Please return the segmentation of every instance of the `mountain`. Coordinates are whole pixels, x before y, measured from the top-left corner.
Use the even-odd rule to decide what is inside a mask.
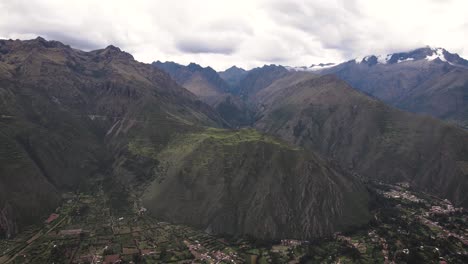
[[[275,81],[289,74],[289,71],[285,67],[276,65],[265,65],[262,67],[255,68],[249,71],[247,75],[241,80],[237,93],[245,100],[252,97],[256,95],[257,92],[268,86]]]
[[[346,81],[354,88],[376,97],[389,104],[408,111],[427,114],[453,122],[459,125],[467,127],[468,123],[468,61],[455,54],[451,53],[444,49],[425,47],[413,51],[377,56],[373,55],[349,61],[327,69],[320,71],[321,74],[334,74]]]
[[[172,78],[180,84],[200,97],[200,99],[209,104],[219,112],[223,118],[235,127],[250,125],[253,123],[253,117],[256,110],[250,99],[255,96],[257,92],[266,87],[276,80],[281,78],[291,73],[285,67],[274,65],[266,65],[246,71],[235,66],[232,67],[223,72],[217,73],[210,67],[203,68],[193,63],[185,66],[172,62],[167,62],[163,63],[158,61],[153,63],[153,66],[160,68],[170,74]],[[196,82],[192,79],[200,80],[200,76],[204,76],[201,81]],[[192,87],[192,83],[198,83],[197,88]]]
[[[210,67],[204,68],[197,64],[191,62],[189,65],[185,66],[172,62],[164,62],[156,61],[152,65],[168,73],[176,82],[196,95],[203,101],[210,105],[218,111],[224,119],[234,127],[249,125],[252,121],[253,111],[237,96],[231,94],[232,88]]]
[[[90,180],[98,178],[108,173],[124,178],[131,178],[137,171],[129,169],[125,173],[121,168],[125,167],[125,161],[132,158],[126,150],[128,138],[147,136],[163,145],[166,138],[176,131],[187,129],[193,124],[223,126],[223,120],[208,106],[200,103],[194,95],[178,85],[162,72],[148,65],[135,61],[131,55],[111,46],[105,49],[86,52],[73,49],[61,43],[38,38],[34,40],[22,41],[0,40],[0,75],[1,84],[0,93],[0,163],[0,208],[1,214],[0,229],[9,234],[15,233],[18,227],[35,222],[56,208],[63,191],[75,190]],[[146,176],[139,173],[138,177]]]
[[[344,171],[338,166],[304,150],[297,149],[275,138],[250,130],[227,130],[229,126],[213,108],[202,102],[192,93],[179,85],[167,74],[153,66],[135,61],[131,55],[113,46],[88,52],[75,49],[61,43],[38,38],[26,41],[0,40],[0,47],[0,181],[0,236],[11,236],[28,224],[40,222],[61,203],[63,192],[105,192],[112,215],[130,211],[142,195],[150,212],[165,219],[208,228],[217,233],[229,233],[235,235],[249,234],[260,237],[317,237],[367,222],[370,217],[367,208],[368,194],[361,181],[355,176]],[[272,205],[280,202],[285,204],[273,210]],[[227,216],[231,222],[220,225]],[[192,199],[201,203],[188,203]]]
[[[161,218],[174,223],[188,223],[199,228],[216,234],[247,235],[263,239],[277,239],[286,237],[305,239],[330,235],[339,230],[343,231],[365,224],[369,219],[368,207],[369,199],[364,188],[358,179],[342,170],[339,166],[323,160],[314,154],[287,144],[270,136],[261,134],[250,128],[236,131],[225,131],[217,129],[208,129],[195,133],[181,136],[172,141],[166,151],[161,152],[156,158],[169,165],[165,170],[169,171],[163,180],[156,178],[143,197],[144,205]]]
[[[468,200],[465,194],[468,190],[468,133],[462,129],[426,116],[421,116],[395,109],[354,89],[342,80],[330,75],[320,76],[297,73],[278,80],[264,89],[257,95],[260,112],[255,127],[260,130],[280,137],[298,146],[317,151],[327,157],[335,160],[344,168],[361,174],[367,178],[391,182],[409,182],[413,188],[447,198],[459,205],[468,206]]]
[[[209,103],[214,101],[222,94],[224,94],[229,91],[229,87],[225,81],[218,75],[216,71],[209,67],[204,68],[197,64],[191,62],[189,65],[185,66],[172,62],[165,62],[155,61],[152,65],[166,72],[178,83],[199,97],[204,101]]]
[[[239,86],[242,79],[247,75],[248,71],[245,70],[241,68],[236,67],[235,65],[224,71],[218,73],[221,78],[226,81],[226,83],[230,86],[230,90],[235,91],[239,89]]]

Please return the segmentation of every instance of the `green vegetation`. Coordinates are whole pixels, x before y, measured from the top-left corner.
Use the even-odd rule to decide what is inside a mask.
[[[292,150],[297,150],[297,148],[269,135],[263,134],[253,129],[227,130],[220,129],[214,128],[208,128],[200,133],[193,134],[189,135],[189,138],[194,141],[200,141],[208,139],[216,141],[218,143],[225,145],[237,145],[246,142],[263,142],[276,145]]]
[[[149,215],[138,213],[138,206],[121,210],[112,206],[112,198],[106,192],[70,194],[69,200],[56,210],[61,217],[50,223],[32,227],[19,234],[16,238],[0,240],[0,263],[90,263],[92,259],[102,261],[114,257],[126,263],[133,261],[137,263],[183,263],[187,262],[202,263],[294,263],[383,263],[385,258],[396,263],[437,263],[442,260],[452,263],[465,263],[468,258],[466,251],[468,247],[465,237],[468,224],[465,211],[453,209],[446,213],[432,214],[426,204],[448,206],[444,201],[434,200],[422,194],[416,197],[420,198],[425,197],[423,203],[416,203],[403,198],[387,198],[383,194],[394,189],[403,194],[408,190],[400,190],[396,187],[372,185],[380,205],[373,210],[374,219],[367,227],[347,233],[336,233],[331,237],[326,237],[311,241],[286,240],[278,241],[261,241],[246,237],[214,236],[189,226],[160,222]],[[83,230],[82,234],[64,234],[63,230]],[[432,230],[431,225],[440,225]]]
[[[288,150],[298,150],[300,149],[281,140],[259,132],[254,129],[247,129],[231,130],[214,128],[208,127],[192,133],[179,134],[173,138],[165,149],[161,152],[149,142],[141,139],[135,139],[128,144],[128,150],[133,154],[154,159],[157,159],[161,156],[167,156],[173,154],[183,155],[192,152],[196,147],[205,142],[213,145],[228,146],[234,146],[246,143],[263,143],[272,144]]]
[[[135,140],[129,143],[128,144],[128,150],[133,154],[156,159],[158,154],[156,150],[153,146],[145,144],[140,140]]]

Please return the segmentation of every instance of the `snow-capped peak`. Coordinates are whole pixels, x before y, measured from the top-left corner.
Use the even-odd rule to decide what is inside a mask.
[[[412,61],[418,61],[420,60],[433,61],[438,59],[443,62],[446,62],[452,65],[458,66],[462,66],[466,67],[468,65],[468,61],[467,61],[460,57],[456,54],[452,54],[442,48],[436,48],[426,47],[424,48],[420,48],[412,51],[396,53],[384,55],[374,55],[366,56],[362,58],[357,58],[351,61],[357,64],[363,63],[368,65],[385,64],[395,64],[407,62]]]
[[[354,59],[355,63],[358,64],[362,63],[379,64],[387,64],[392,57],[393,54],[388,54],[384,55],[372,55]]]
[[[335,63],[320,63],[318,64],[313,64],[310,66],[309,67],[305,66],[294,67],[288,66],[286,66],[284,67],[290,71],[317,71],[332,67],[336,65]]]
[[[432,61],[438,58],[439,59],[442,61],[447,62],[447,59],[445,57],[445,50],[442,48],[432,48],[432,55],[426,56],[426,60],[431,61]]]
[[[341,64],[360,64],[369,66],[380,65],[391,65],[408,63],[408,64],[419,61],[420,62],[433,62],[437,63],[440,62],[447,63],[453,66],[459,67],[468,68],[468,60],[466,60],[455,53],[451,53],[442,48],[433,48],[428,46],[409,51],[378,55],[371,55],[354,59]],[[305,66],[299,67],[284,67],[291,71],[319,71],[338,66],[338,64],[332,63],[321,63],[319,64],[313,64],[309,67]]]

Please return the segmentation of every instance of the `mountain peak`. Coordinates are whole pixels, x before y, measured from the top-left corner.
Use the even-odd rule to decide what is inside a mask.
[[[357,58],[351,61],[357,64],[366,64],[372,66],[378,64],[394,64],[411,61],[418,61],[422,60],[448,63],[454,66],[461,66],[468,67],[468,61],[462,58],[458,54],[450,53],[446,49],[439,47],[433,47],[428,46],[424,47],[405,52],[401,52],[389,54],[381,55],[371,55],[360,58]]]
[[[110,50],[114,51],[121,52],[121,49],[113,45],[109,45],[104,49],[106,50]]]
[[[242,73],[247,71],[242,68],[238,67],[235,65],[234,65],[229,68],[221,72],[230,73],[228,72],[237,73]]]
[[[203,68],[202,66],[196,63],[192,62],[188,64],[187,67],[195,69],[199,69]]]
[[[33,40],[41,42],[46,42],[46,41],[43,37],[39,36],[37,37],[35,37],[37,38]]]
[[[34,39],[28,40],[21,43],[27,43],[34,46],[38,46],[48,48],[70,48],[70,46],[68,45],[66,45],[58,41],[52,40],[49,41],[44,38],[40,36],[39,36]]]
[[[106,47],[106,48],[94,51],[96,52],[100,55],[104,56],[107,58],[115,58],[128,59],[132,60],[134,59],[132,55],[126,52],[121,50],[120,48],[113,45],[110,45]]]
[[[285,67],[281,65],[272,64],[268,65],[266,64],[261,67],[254,68],[253,70],[258,69],[266,70],[277,69],[286,69]]]

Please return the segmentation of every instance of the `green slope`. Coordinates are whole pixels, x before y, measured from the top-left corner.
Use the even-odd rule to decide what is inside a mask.
[[[364,224],[369,220],[367,192],[358,180],[310,153],[281,141],[250,129],[233,131],[208,128],[192,133],[179,135],[159,154],[135,141],[128,147],[135,153],[156,159],[160,162],[159,174],[145,191],[143,197],[144,203],[155,216],[172,222],[187,223],[215,233],[225,233],[233,235],[250,235],[260,238],[274,238],[289,237],[306,239],[330,234],[338,230],[342,231],[351,226]]]

